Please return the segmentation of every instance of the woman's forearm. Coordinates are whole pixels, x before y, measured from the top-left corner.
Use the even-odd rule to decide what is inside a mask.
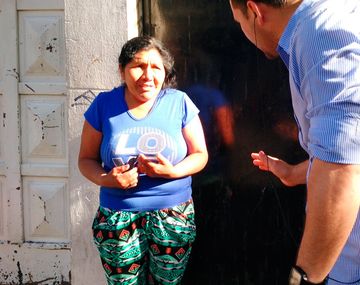
[[[81,158],[78,162],[78,166],[80,171],[83,175],[85,177],[92,182],[97,185],[102,186],[103,177],[107,174],[101,165],[101,163],[93,159],[85,158]]]
[[[205,166],[208,160],[208,156],[207,152],[197,152],[189,155],[183,160],[176,165],[174,167],[174,171],[175,177],[173,178],[178,178],[187,176],[192,175],[201,171]]]

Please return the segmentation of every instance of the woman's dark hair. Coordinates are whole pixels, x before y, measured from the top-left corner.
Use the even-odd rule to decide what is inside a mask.
[[[124,70],[126,65],[133,60],[135,54],[141,51],[145,50],[156,49],[159,53],[161,55],[165,70],[165,78],[163,88],[176,87],[176,74],[174,66],[174,60],[170,53],[160,41],[150,36],[140,36],[131,39],[124,44],[121,51],[120,55],[118,59],[119,64],[122,70]]]

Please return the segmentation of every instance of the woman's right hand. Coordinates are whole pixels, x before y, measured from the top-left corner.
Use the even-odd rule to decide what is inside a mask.
[[[102,180],[103,180],[101,184],[102,185],[107,187],[120,188],[124,190],[131,188],[136,187],[138,183],[138,171],[137,167],[130,169],[130,164],[115,167],[108,173],[103,175]]]

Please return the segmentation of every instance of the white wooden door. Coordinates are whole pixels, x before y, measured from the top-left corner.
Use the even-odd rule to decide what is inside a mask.
[[[70,284],[70,235],[68,177],[67,113],[67,96],[65,78],[64,0],[0,0],[0,284]]]

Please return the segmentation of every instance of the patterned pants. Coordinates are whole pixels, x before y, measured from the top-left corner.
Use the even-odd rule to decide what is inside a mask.
[[[180,284],[191,252],[192,244],[195,239],[196,232],[193,201],[189,200],[175,207],[166,209],[143,212],[115,211],[99,206],[93,225],[94,242],[98,249],[107,280],[109,285],[121,284],[126,285],[171,285]]]

